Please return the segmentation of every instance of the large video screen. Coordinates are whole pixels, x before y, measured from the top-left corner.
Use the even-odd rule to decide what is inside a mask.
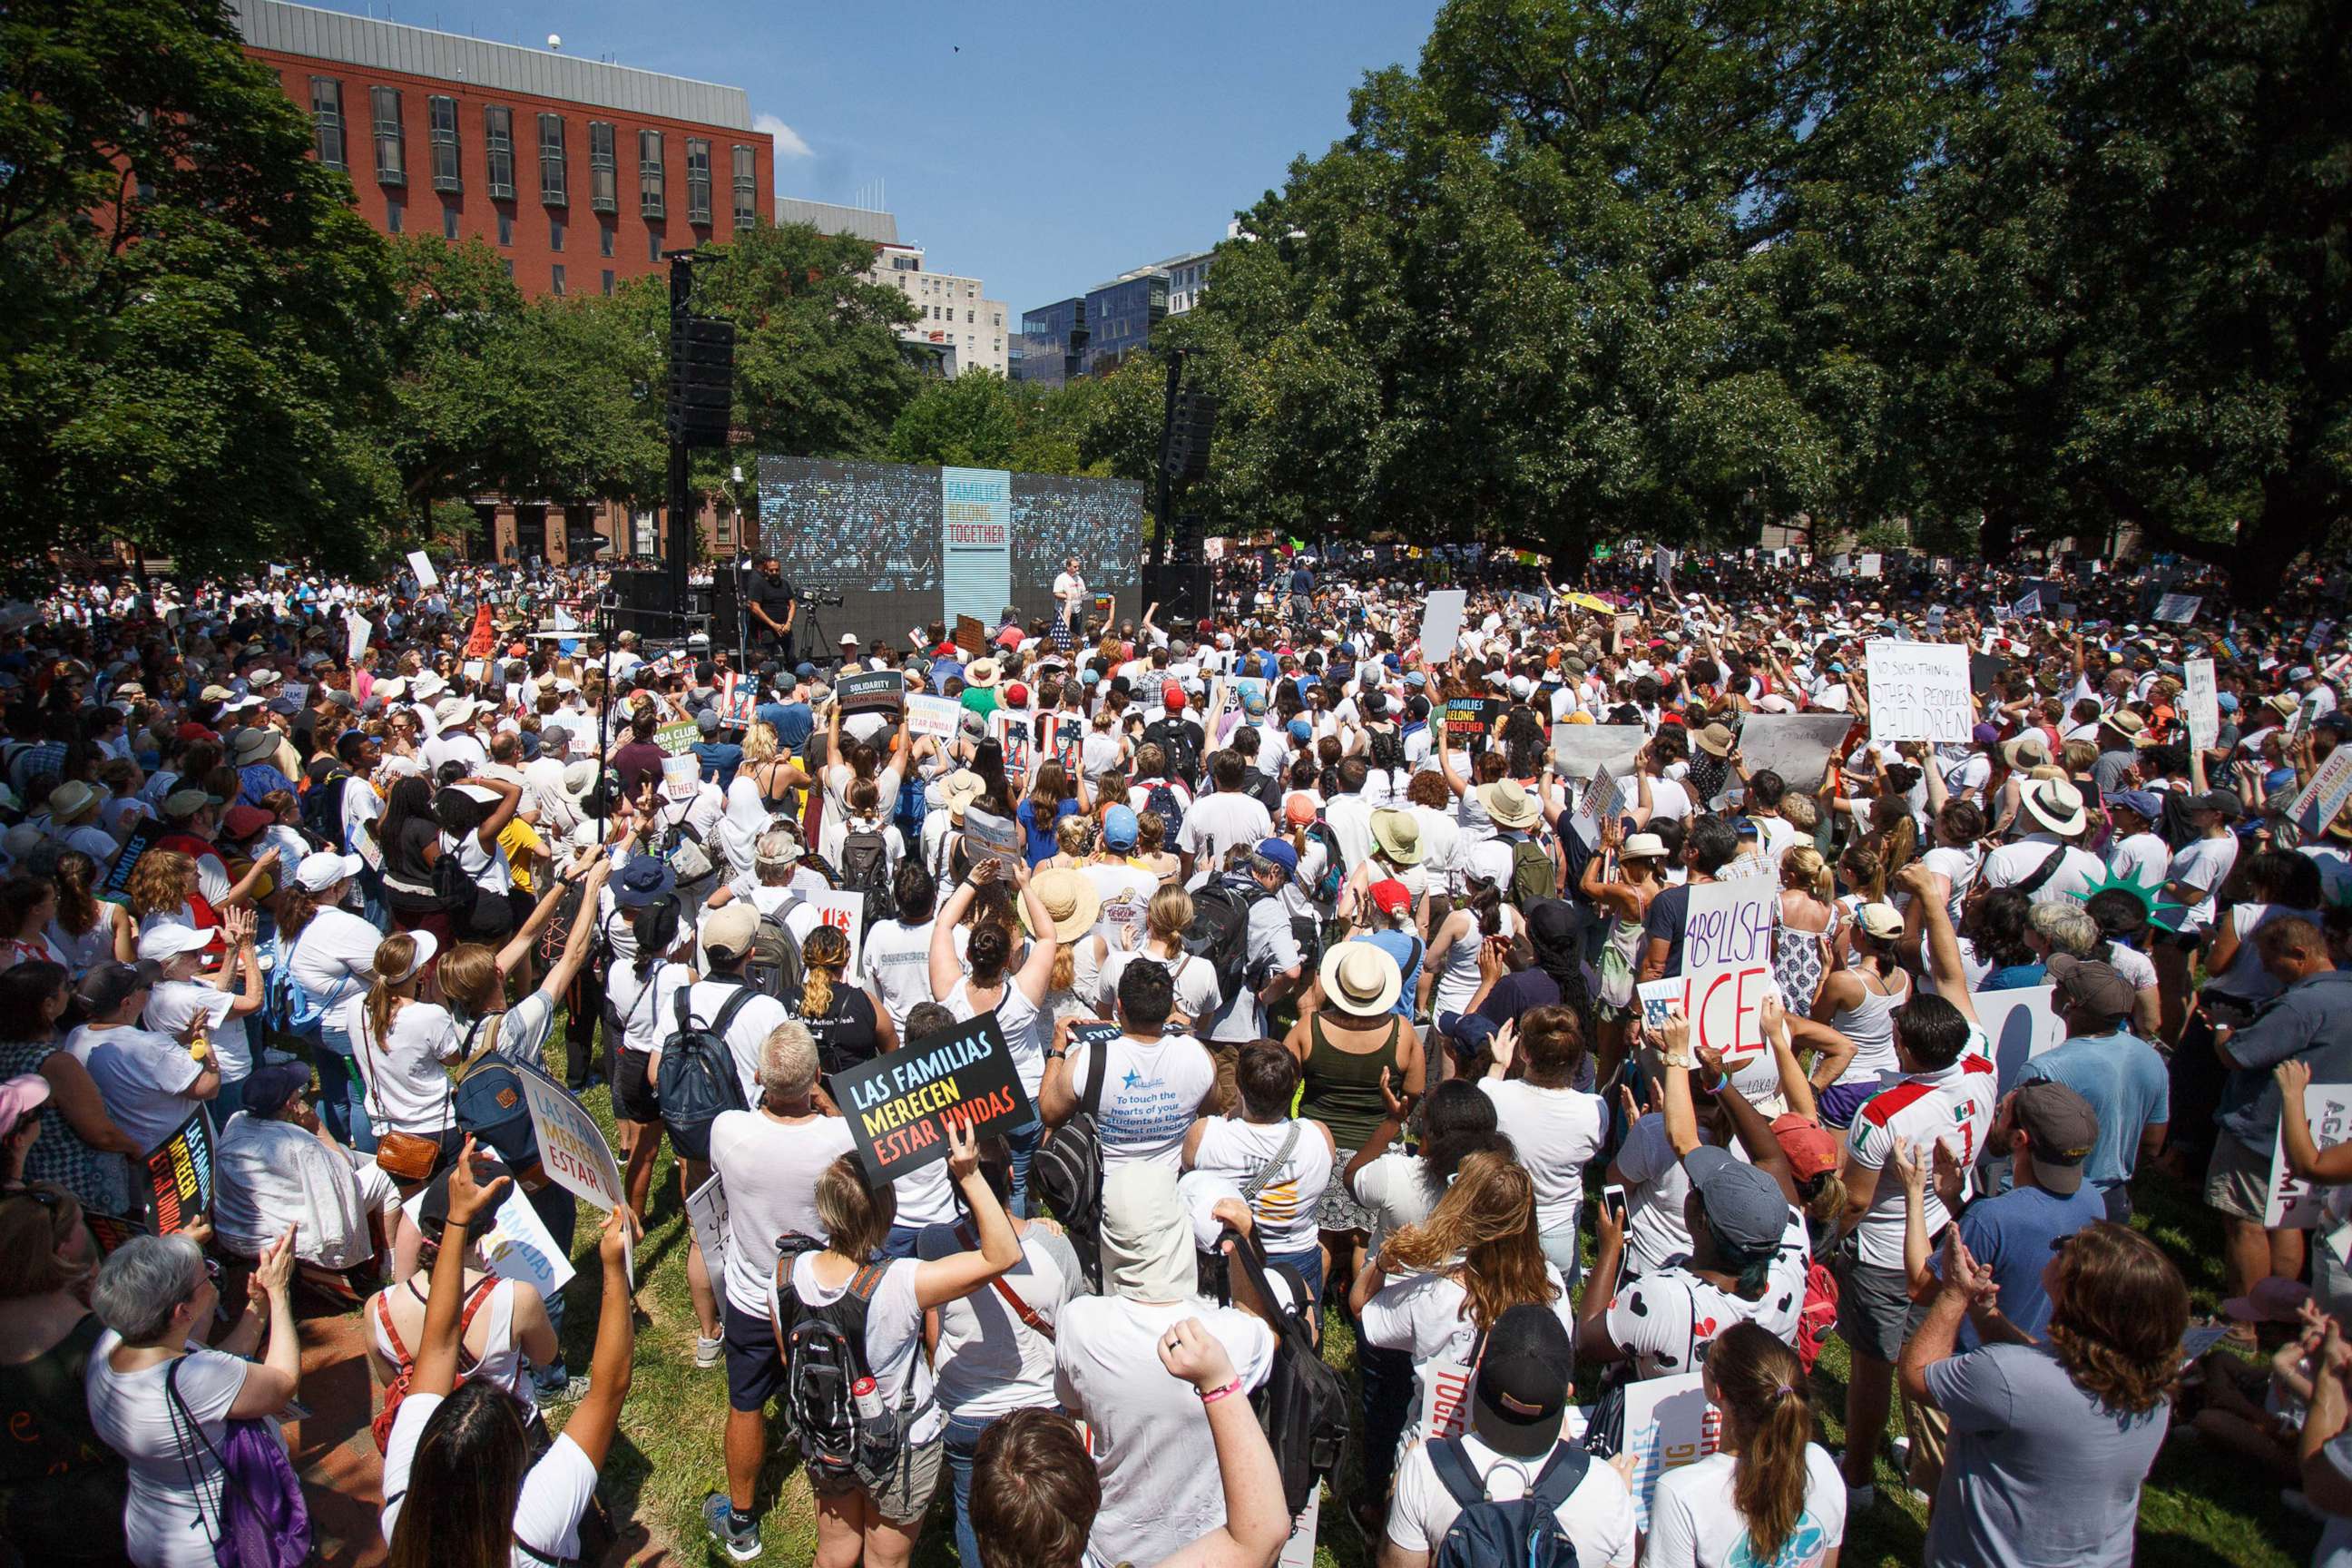
[[[941,618],[949,563],[941,545],[945,514],[942,471],[940,468],[771,456],[759,463],[762,547],[781,558],[786,576],[806,595],[843,596],[841,606],[824,606],[822,622],[829,638],[843,630],[898,639],[911,622]],[[1134,599],[1142,558],[1146,488],[1135,481],[1017,473],[1010,476],[1010,562],[999,559],[991,595],[1010,587],[1010,605],[1024,616],[1049,614],[1053,582],[1073,554],[1092,590],[1118,595],[1120,615],[1134,617],[1143,609]]]

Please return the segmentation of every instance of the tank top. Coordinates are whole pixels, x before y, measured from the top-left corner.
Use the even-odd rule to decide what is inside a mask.
[[[1853,1009],[1842,1011],[1832,1019],[1832,1026],[1855,1044],[1855,1052],[1836,1081],[1839,1085],[1875,1081],[1882,1073],[1900,1072],[1899,1062],[1894,1047],[1894,1012],[1910,996],[1907,980],[1897,993],[1883,995],[1871,989],[1871,981],[1864,977],[1864,996]]]
[[[1300,1115],[1323,1121],[1330,1129],[1339,1148],[1349,1151],[1360,1146],[1385,1118],[1386,1110],[1379,1083],[1384,1068],[1393,1074],[1392,1084],[1401,1092],[1400,1042],[1406,1024],[1391,1016],[1387,1038],[1381,1047],[1364,1053],[1345,1051],[1331,1044],[1326,1033],[1323,1013],[1314,1014],[1309,1024],[1310,1049],[1304,1069]]]
[[[495,1279],[476,1321],[484,1325],[484,1352],[462,1375],[462,1381],[485,1381],[504,1389],[522,1405],[527,1415],[536,1408],[536,1391],[526,1359],[515,1337],[514,1311],[515,1286],[511,1280]],[[371,1342],[383,1359],[396,1367],[411,1364],[411,1358],[404,1358],[387,1340],[375,1310],[365,1312]],[[401,1287],[422,1304],[423,1296],[413,1278]],[[415,1342],[406,1343],[413,1358]],[[478,1283],[467,1291],[469,1299]]]

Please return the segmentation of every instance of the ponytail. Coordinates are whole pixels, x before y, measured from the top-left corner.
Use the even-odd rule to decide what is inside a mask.
[[[1737,1324],[1713,1342],[1705,1369],[1727,1423],[1739,1439],[1734,1471],[1733,1501],[1748,1528],[1749,1554],[1758,1561],[1774,1561],[1802,1517],[1808,1478],[1808,1448],[1813,1433],[1810,1387],[1795,1352],[1762,1327],[1751,1321]]]

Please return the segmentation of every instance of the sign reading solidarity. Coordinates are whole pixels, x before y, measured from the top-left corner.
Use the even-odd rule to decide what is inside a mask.
[[[1758,1059],[1770,1065],[1762,1037],[1759,1007],[1772,985],[1773,925],[1778,913],[1780,888],[1777,877],[1757,877],[1692,886],[1685,926],[1682,962],[1685,992],[1681,1011],[1693,1024],[1693,1043],[1717,1051],[1736,1072]]]
[[[966,1123],[982,1138],[1025,1125],[1034,1115],[993,1012],[979,1015],[950,1032],[924,1037],[895,1052],[827,1078],[830,1097],[847,1120],[856,1148],[875,1187],[947,1156],[947,1129],[951,1122]]]
[[[213,1140],[205,1112],[200,1108],[174,1133],[146,1156],[156,1232],[166,1235],[184,1229],[192,1220],[210,1211],[214,1191]]]
[[[895,714],[901,710],[905,698],[905,679],[902,672],[896,670],[879,670],[845,677],[839,683],[838,693],[841,709],[845,715],[877,712]]]
[[[1876,742],[1919,741],[1940,744],[1968,744],[1974,721],[1968,648],[1958,645],[1873,639],[1865,647],[1872,741]]]

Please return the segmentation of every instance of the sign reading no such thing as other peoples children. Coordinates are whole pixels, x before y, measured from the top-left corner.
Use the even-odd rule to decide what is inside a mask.
[[[848,1121],[856,1149],[876,1187],[947,1156],[947,1126],[953,1121],[968,1122],[982,1138],[1024,1125],[1034,1115],[993,1012],[979,1015],[951,1032],[928,1037],[887,1055],[827,1078],[829,1094]]]
[[[1873,742],[1919,741],[1940,744],[1968,744],[1974,721],[1968,648],[1958,645],[1875,639],[1865,645],[1871,732]]]
[[[2215,663],[2210,657],[2186,659],[2183,664],[2185,715],[2193,746],[2207,750],[2217,745],[2220,726]]]

